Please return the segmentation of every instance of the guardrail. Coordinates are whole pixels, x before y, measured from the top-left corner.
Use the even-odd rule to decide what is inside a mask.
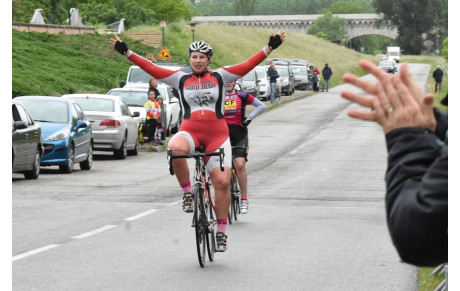
[[[42,24],[20,23],[12,23],[12,28],[20,31],[33,32],[38,32],[54,34],[64,33],[65,34],[80,34],[95,33],[97,28],[91,27],[80,27],[64,25]]]

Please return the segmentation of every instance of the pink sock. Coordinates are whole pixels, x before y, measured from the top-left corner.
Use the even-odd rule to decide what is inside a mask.
[[[225,233],[226,232],[227,222],[227,218],[223,219],[217,219],[217,232],[221,232]]]
[[[180,186],[184,192],[185,193],[192,193],[192,187],[190,181],[185,181],[187,182],[180,183]]]

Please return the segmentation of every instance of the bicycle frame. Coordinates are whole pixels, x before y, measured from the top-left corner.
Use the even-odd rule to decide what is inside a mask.
[[[215,211],[210,190],[210,178],[204,160],[206,156],[220,156],[220,167],[222,171],[224,170],[223,163],[224,153],[223,148],[219,148],[219,152],[208,153],[204,153],[204,146],[196,149],[193,154],[173,155],[171,149],[168,149],[167,154],[169,170],[171,175],[174,175],[172,160],[182,158],[195,158],[195,170],[193,176],[193,191],[194,211],[192,225],[195,229],[197,248],[198,259],[201,267],[205,267],[206,255],[206,249],[210,260],[213,261],[216,248],[215,233],[215,225],[217,224],[215,215]]]

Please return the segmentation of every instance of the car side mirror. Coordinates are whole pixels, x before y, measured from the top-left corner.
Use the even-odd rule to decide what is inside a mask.
[[[13,131],[20,129],[24,129],[27,128],[27,125],[25,121],[15,121],[13,124]]]
[[[121,82],[120,80],[120,88],[122,88],[126,85],[126,81],[122,80]]]
[[[81,128],[85,128],[89,126],[88,125],[85,121],[81,120],[78,120],[76,126],[77,130]]]
[[[130,116],[135,117],[139,117],[140,116],[140,112],[138,111],[136,111]]]

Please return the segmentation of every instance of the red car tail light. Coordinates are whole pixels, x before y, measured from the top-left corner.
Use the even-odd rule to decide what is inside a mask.
[[[106,126],[117,127],[121,126],[120,122],[117,120],[106,119],[106,120],[101,121],[100,126]]]

